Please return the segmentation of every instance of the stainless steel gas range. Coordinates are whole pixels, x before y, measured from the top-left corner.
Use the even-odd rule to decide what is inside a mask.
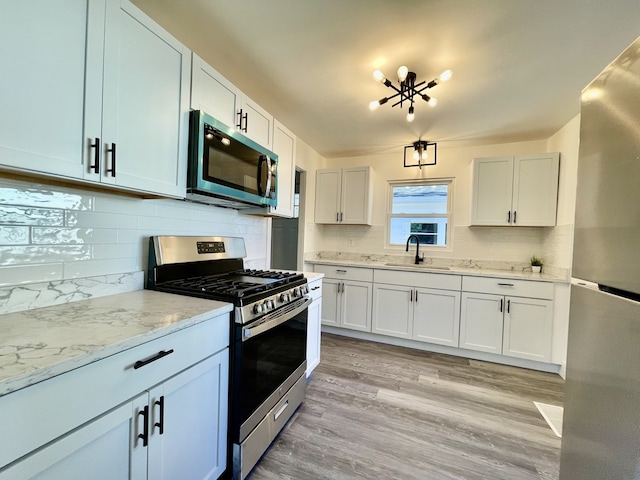
[[[247,256],[243,238],[226,237],[157,236],[150,238],[147,288],[172,293],[230,302],[234,304],[233,322],[230,343],[229,452],[233,478],[242,480],[246,477],[287,421],[304,399],[306,387],[307,310],[310,303],[306,278],[300,273],[244,269],[243,258]]]

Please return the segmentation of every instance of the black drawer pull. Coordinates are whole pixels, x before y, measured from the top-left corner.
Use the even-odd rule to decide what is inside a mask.
[[[314,287],[312,287],[311,290],[314,291],[320,289],[320,287],[318,286]]]
[[[515,285],[511,283],[498,283],[499,286],[503,286],[514,287]]]
[[[174,352],[174,348],[169,350],[165,351],[164,350],[159,352],[155,355],[154,356],[144,360],[140,360],[135,363],[133,368],[138,369],[144,366],[162,358]]]

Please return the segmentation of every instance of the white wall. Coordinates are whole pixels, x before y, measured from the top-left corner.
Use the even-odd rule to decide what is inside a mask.
[[[479,157],[546,152],[548,147],[546,140],[494,145],[466,146],[462,147],[444,142],[438,145],[437,165],[423,168],[403,168],[403,147],[398,147],[389,152],[368,156],[326,159],[327,168],[338,168],[372,164],[374,172],[373,226],[323,226],[321,250],[330,251],[378,253],[400,253],[403,247],[385,248],[385,228],[387,205],[387,181],[394,180],[455,177],[454,183],[452,248],[448,250],[436,249],[425,250],[427,256],[483,260],[492,260],[518,262],[527,262],[531,255],[545,256],[545,240],[548,234],[546,228],[509,228],[469,227],[471,202],[472,158]],[[355,239],[354,245],[349,247],[349,239]]]

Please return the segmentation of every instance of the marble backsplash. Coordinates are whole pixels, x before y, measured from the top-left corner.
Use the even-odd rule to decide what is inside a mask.
[[[4,314],[61,304],[133,291],[140,290],[144,287],[144,271],[119,274],[98,276],[68,280],[34,283],[19,285],[0,287],[0,314]]]

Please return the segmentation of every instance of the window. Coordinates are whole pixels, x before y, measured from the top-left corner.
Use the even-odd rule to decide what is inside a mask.
[[[449,246],[450,237],[452,185],[452,179],[440,179],[436,180],[404,181],[389,182],[389,202],[387,219],[388,233],[388,242],[390,246],[406,245],[407,240],[410,235],[416,235],[421,245],[444,247]],[[410,242],[415,245],[415,238]]]

